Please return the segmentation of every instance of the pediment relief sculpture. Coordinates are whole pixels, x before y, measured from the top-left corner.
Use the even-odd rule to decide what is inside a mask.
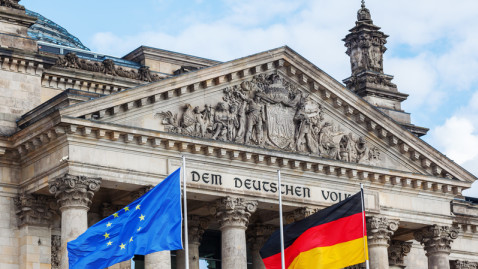
[[[250,81],[245,81],[238,85],[224,88],[222,100],[216,103],[206,104],[202,107],[186,104],[178,114],[167,110],[156,114],[166,131],[176,133],[210,139],[282,150],[316,155],[327,158],[350,162],[374,165],[381,161],[381,153],[379,149],[370,145],[364,137],[356,135],[330,118],[321,105],[299,89],[296,85],[285,80],[282,76],[275,74],[266,76],[262,74],[254,76]]]

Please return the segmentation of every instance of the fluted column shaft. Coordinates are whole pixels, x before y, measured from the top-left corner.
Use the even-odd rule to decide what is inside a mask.
[[[451,251],[451,244],[458,236],[458,231],[456,228],[447,226],[432,225],[419,230],[414,233],[415,239],[423,245],[426,252],[426,256],[428,257],[428,269],[450,269],[449,259],[449,255]]]
[[[199,248],[202,237],[209,224],[209,219],[195,215],[188,215],[188,245],[189,255],[188,260],[190,269],[199,269]],[[182,269],[186,268],[185,263],[185,250],[178,250],[176,258],[177,269]]]
[[[259,252],[262,247],[269,237],[275,229],[272,225],[255,224],[247,231],[248,240],[251,244],[252,260],[252,269],[265,269],[265,267]]]
[[[161,252],[150,253],[152,254],[145,255],[145,269],[171,269],[171,256],[170,251],[159,251]]]
[[[66,247],[68,242],[75,239],[84,232],[85,232],[88,227],[88,219],[87,215],[94,193],[99,190],[101,182],[101,178],[93,178],[81,176],[74,176],[67,174],[66,175],[56,178],[49,182],[49,187],[50,193],[54,194],[60,207],[61,215],[61,248],[60,269],[68,269],[68,257]]]
[[[245,200],[241,198],[226,197],[217,201],[215,211],[216,218],[220,225],[221,234],[222,260],[222,268],[247,269],[246,241],[246,236],[245,231],[247,228],[251,214],[257,210],[257,202],[253,201]]]
[[[369,253],[370,269],[389,269],[388,249],[391,235],[398,229],[398,221],[382,217],[368,217],[367,220],[367,229],[368,245]]]

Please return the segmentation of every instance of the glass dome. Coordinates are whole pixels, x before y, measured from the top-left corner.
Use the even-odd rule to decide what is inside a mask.
[[[83,45],[81,41],[76,37],[72,35],[64,28],[52,21],[37,13],[30,10],[26,10],[26,14],[37,18],[36,23],[31,26],[28,31],[28,35],[33,39],[49,43],[76,48],[89,51],[90,49]]]

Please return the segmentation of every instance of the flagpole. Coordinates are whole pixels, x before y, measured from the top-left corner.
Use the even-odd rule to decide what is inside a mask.
[[[284,245],[283,225],[283,217],[282,206],[281,187],[281,179],[280,170],[281,169],[277,170],[278,174],[278,184],[279,200],[280,226],[280,231],[281,251],[281,268],[284,269],[285,269],[285,264]]]
[[[369,269],[369,261],[367,257],[367,252],[368,252],[366,244],[365,237],[366,226],[364,225],[365,223],[365,213],[364,196],[364,192],[363,185],[364,184],[360,183],[361,191],[361,197],[362,215],[362,230],[363,234],[362,239],[363,237],[364,252],[366,267],[366,269]]]
[[[187,209],[187,205],[186,184],[186,163],[185,156],[182,156],[182,162],[183,170],[182,168],[183,184],[183,196],[184,216],[184,241],[185,247],[184,245],[185,255],[185,269],[189,269],[189,258],[188,237],[188,226]]]

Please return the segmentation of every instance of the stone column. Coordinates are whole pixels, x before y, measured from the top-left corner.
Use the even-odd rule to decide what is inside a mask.
[[[88,225],[88,219],[87,215],[94,193],[99,190],[101,182],[101,178],[95,178],[65,174],[65,175],[54,179],[49,182],[49,187],[50,193],[54,194],[60,207],[61,215],[61,249],[60,268],[64,269],[68,269],[68,257],[66,247],[67,242],[75,239],[87,229]]]
[[[459,260],[453,260],[455,261],[450,261],[450,268],[453,269],[474,269],[478,268],[478,262],[474,262]]]
[[[248,242],[250,242],[252,254],[252,269],[265,269],[262,259],[260,255],[260,250],[273,232],[277,229],[273,226],[269,225],[255,224],[247,230]]]
[[[367,229],[368,245],[369,253],[370,269],[389,269],[388,249],[391,235],[398,229],[398,220],[391,220],[387,218],[383,217],[372,217],[367,217]]]
[[[421,229],[417,231],[415,231],[414,235],[415,239],[423,245],[426,252],[426,256],[428,257],[428,269],[450,269],[449,259],[449,255],[451,251],[451,244],[458,236],[458,229],[453,227],[445,226],[433,225]]]
[[[54,213],[49,204],[55,200],[47,196],[31,194],[22,194],[14,199],[18,221],[20,241],[19,247],[20,261],[20,269],[46,267],[51,264],[51,232],[49,227]]]
[[[170,251],[159,251],[161,252],[150,253],[152,254],[145,255],[145,269],[171,269],[171,256]]]
[[[411,251],[412,243],[413,242],[408,242],[392,240],[390,246],[388,249],[388,253],[390,269],[402,269],[406,268],[405,264],[404,263],[404,257]]]
[[[188,260],[190,269],[199,269],[199,248],[202,236],[207,228],[209,223],[209,219],[208,218],[195,215],[188,215],[188,244],[189,256]],[[177,269],[185,269],[185,250],[178,250],[176,258]]]
[[[212,209],[220,226],[221,234],[222,260],[222,268],[247,269],[246,241],[246,236],[245,231],[247,228],[251,214],[255,212],[257,208],[257,202],[255,201],[246,200],[242,198],[225,197],[218,200],[216,204],[216,208]]]

